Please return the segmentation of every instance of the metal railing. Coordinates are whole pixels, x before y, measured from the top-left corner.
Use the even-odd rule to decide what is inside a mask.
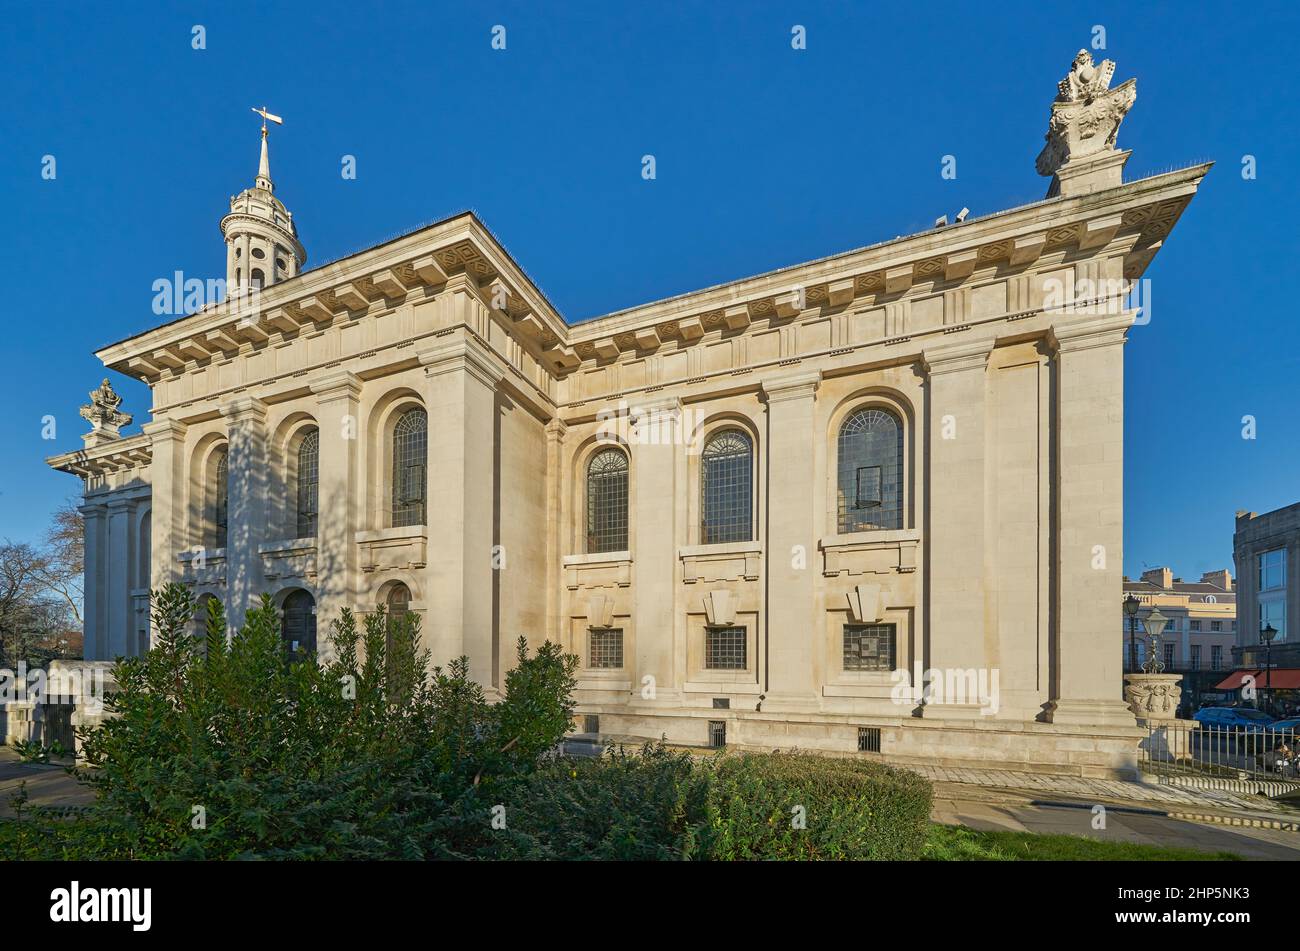
[[[1268,782],[1271,789],[1300,788],[1300,731],[1252,725],[1248,727],[1178,721],[1168,724],[1148,720],[1147,736],[1139,745],[1139,761],[1143,771],[1175,784],[1231,787],[1233,781]]]

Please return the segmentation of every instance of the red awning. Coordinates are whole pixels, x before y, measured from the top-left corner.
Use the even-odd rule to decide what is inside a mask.
[[[1241,688],[1246,677],[1253,677],[1256,689],[1266,686],[1279,689],[1300,689],[1300,668],[1275,668],[1270,671],[1259,669],[1245,669],[1235,671],[1214,688],[1218,690],[1235,690]]]

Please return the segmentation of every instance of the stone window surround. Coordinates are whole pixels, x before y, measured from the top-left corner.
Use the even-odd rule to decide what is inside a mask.
[[[850,539],[885,536],[898,529],[870,529],[842,534],[838,533],[839,517],[837,501],[839,456],[838,443],[840,430],[851,415],[861,409],[879,408],[890,412],[901,422],[903,435],[902,470],[900,478],[902,497],[903,532],[913,530],[916,523],[915,447],[917,435],[916,417],[911,402],[899,393],[882,387],[872,387],[846,397],[837,405],[829,420],[826,445],[827,471],[826,522],[828,537]]]

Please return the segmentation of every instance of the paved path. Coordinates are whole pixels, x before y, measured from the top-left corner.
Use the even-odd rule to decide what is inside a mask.
[[[41,805],[45,806],[84,805],[93,800],[93,793],[85,786],[79,783],[60,766],[24,764],[12,750],[0,748],[0,815],[12,815],[10,799],[25,783],[28,796],[27,806]]]
[[[1262,813],[1276,813],[1300,819],[1300,814],[1264,796],[1255,796],[1219,790],[1194,789],[1162,784],[1045,775],[1023,772],[909,765],[905,768],[919,773],[937,783],[952,783],[993,788],[1017,790],[1055,796],[1077,797],[1090,802],[1119,801],[1148,804],[1164,808],[1171,806],[1194,807],[1198,809],[1223,809]]]
[[[1300,860],[1300,833],[1269,829],[1243,828],[1180,820],[1140,806],[1110,805],[1105,814],[1105,830],[1093,829],[1093,803],[1055,796],[1050,800],[1025,794],[962,783],[936,782],[932,816],[935,821],[980,830],[1005,830],[1041,834],[1060,833],[1113,842],[1126,842],[1210,851],[1227,851],[1252,860]]]

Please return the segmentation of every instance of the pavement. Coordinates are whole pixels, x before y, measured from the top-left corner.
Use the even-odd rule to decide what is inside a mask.
[[[77,782],[63,766],[43,764],[29,764],[22,762],[13,750],[0,747],[0,817],[13,815],[10,799],[25,783],[28,800],[25,809],[34,806],[72,806],[89,804],[94,798],[93,792],[87,787]]]
[[[1057,794],[1038,796],[1032,793],[963,783],[936,782],[932,818],[937,822],[985,831],[1003,830],[1041,834],[1068,834],[1109,842],[1123,842],[1193,849],[1210,852],[1229,852],[1250,860],[1300,860],[1300,833],[1273,828],[1258,828],[1184,819],[1163,809],[1131,803],[1087,801]],[[1104,829],[1094,829],[1095,805],[1105,806]],[[1232,819],[1232,815],[1225,811],[1215,819]]]

